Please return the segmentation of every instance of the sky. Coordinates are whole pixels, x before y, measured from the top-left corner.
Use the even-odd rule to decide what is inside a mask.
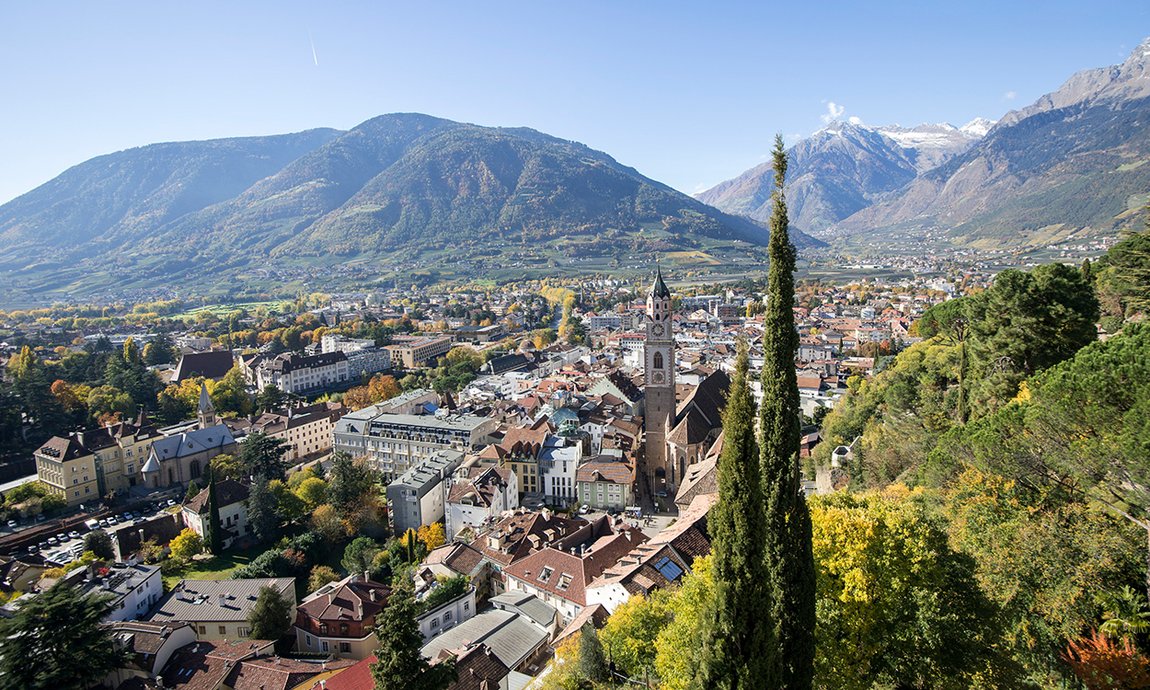
[[[689,194],[700,191],[764,161],[777,132],[792,142],[817,130],[831,115],[872,124],[964,123],[978,116],[994,119],[1055,89],[1076,70],[1119,63],[1150,33],[1150,3],[1143,0],[907,2],[656,2],[613,0],[498,2],[261,2],[72,2],[8,2],[0,10],[0,204],[94,156],[150,143],[292,132],[318,127],[349,128],[380,113],[417,112],[489,126],[526,126],[605,151],[622,163]]]

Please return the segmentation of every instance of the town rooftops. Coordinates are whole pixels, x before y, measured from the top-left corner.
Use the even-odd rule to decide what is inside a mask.
[[[271,587],[287,597],[290,601],[294,602],[294,578],[267,578],[215,580],[181,580],[167,596],[162,600],[149,618],[153,622],[183,621],[236,622],[246,620],[263,587]]]
[[[598,456],[579,466],[576,476],[576,482],[605,482],[624,485],[631,485],[635,479],[634,469],[629,463],[618,460],[611,456]]]
[[[470,645],[483,644],[490,648],[493,654],[509,669],[517,668],[549,639],[550,634],[527,617],[511,611],[491,610],[471,618],[433,638],[423,646],[422,652],[425,657],[432,659],[438,658],[441,652],[463,649]]]
[[[462,461],[464,456],[462,452],[447,450],[439,450],[403,473],[392,485],[402,485],[410,487],[421,487],[428,484],[454,470]]]
[[[340,351],[306,356],[290,353],[285,353],[259,363],[259,367],[267,371],[276,371],[286,374],[296,370],[316,368],[336,365],[347,360],[346,354]]]

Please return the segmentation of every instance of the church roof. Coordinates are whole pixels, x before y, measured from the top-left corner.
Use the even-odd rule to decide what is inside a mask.
[[[661,269],[657,268],[655,280],[651,289],[651,293],[654,297],[663,298],[670,298],[671,294],[663,280],[661,273]]]

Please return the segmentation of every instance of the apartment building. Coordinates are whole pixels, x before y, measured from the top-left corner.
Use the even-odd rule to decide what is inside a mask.
[[[354,456],[365,456],[383,474],[386,481],[392,480],[423,460],[443,450],[468,451],[483,444],[498,427],[498,421],[492,418],[464,415],[423,415],[380,413],[376,414],[371,407],[348,415],[336,422],[333,434],[334,451],[342,451]]]
[[[393,366],[411,369],[427,365],[446,353],[452,348],[453,342],[452,338],[447,336],[439,336],[418,339],[394,344],[385,347],[391,354],[391,359]]]
[[[458,451],[438,451],[407,470],[387,487],[387,498],[393,531],[398,534],[443,520],[445,516],[445,487],[453,473],[463,461],[465,455]]]

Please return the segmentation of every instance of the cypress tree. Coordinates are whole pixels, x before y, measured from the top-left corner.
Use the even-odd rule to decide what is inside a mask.
[[[798,343],[793,313],[796,251],[789,238],[787,210],[784,193],[787,159],[781,135],[777,135],[773,155],[775,177],[770,224],[767,306],[764,322],[762,385],[763,397],[760,415],[762,489],[765,501],[766,523],[766,565],[775,638],[775,657],[782,666],[778,686],[787,690],[810,690],[813,678],[815,611],[814,570],[809,510],[801,491],[798,456],[801,433],[801,415],[795,365]]]
[[[450,685],[457,678],[454,660],[445,660],[432,665],[421,654],[423,639],[416,618],[419,612],[417,603],[414,598],[409,580],[405,577],[391,594],[387,606],[377,618],[375,632],[379,645],[376,653],[377,661],[370,666],[376,690],[442,690]]]
[[[718,467],[719,500],[708,515],[708,527],[711,532],[715,590],[710,621],[711,630],[704,634],[704,650],[698,679],[702,687],[727,689],[777,686],[779,661],[775,652],[774,629],[770,624],[772,593],[768,586],[764,548],[766,543],[764,505],[759,456],[754,427],[755,408],[748,381],[748,356],[746,344],[740,341],[733,381],[722,419],[724,439]]]
[[[223,550],[223,539],[216,485],[214,473],[209,472],[208,487],[208,505],[209,509],[208,524],[208,534],[207,545],[210,552],[214,555],[220,555]]]

